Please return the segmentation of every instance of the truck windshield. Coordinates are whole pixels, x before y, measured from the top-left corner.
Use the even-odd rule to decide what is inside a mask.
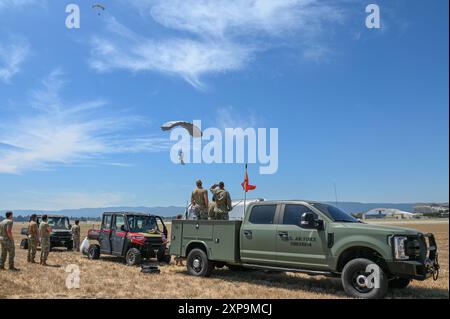
[[[128,216],[128,223],[130,228],[130,232],[142,233],[143,232],[158,231],[159,229],[156,220],[157,219],[153,216]]]
[[[64,217],[48,217],[48,223],[51,228],[55,229],[64,230],[68,230],[69,228],[69,222],[68,218]]]
[[[359,223],[359,220],[355,218],[351,215],[343,211],[336,207],[330,205],[319,203],[314,203],[311,205],[319,210],[334,221],[337,222],[342,222]]]

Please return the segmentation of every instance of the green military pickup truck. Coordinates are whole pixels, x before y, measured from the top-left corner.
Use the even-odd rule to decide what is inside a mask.
[[[209,277],[215,267],[220,268],[226,266],[232,270],[247,268],[287,272],[295,272],[336,277],[341,277],[344,289],[349,296],[360,298],[383,298],[389,288],[404,288],[413,280],[423,280],[433,277],[436,281],[439,271],[437,246],[434,236],[411,229],[366,224],[337,208],[327,204],[309,201],[267,201],[253,203],[248,206],[242,221],[197,221],[173,220],[172,227],[170,253],[175,256],[187,258],[187,268],[190,275]]]

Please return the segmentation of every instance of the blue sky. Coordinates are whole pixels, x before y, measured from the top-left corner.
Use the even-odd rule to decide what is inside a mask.
[[[448,201],[449,186],[448,59],[448,1],[393,1],[245,0],[239,2],[179,0],[104,1],[106,10],[99,16],[89,1],[0,0],[0,209],[51,209],[132,205],[185,205],[196,178],[202,178],[207,185],[223,179],[234,198],[242,198],[243,166],[239,164],[177,165],[170,162],[168,133],[161,132],[160,125],[169,120],[202,120],[203,127],[254,127],[279,129],[279,169],[275,175],[259,175],[256,165],[249,168],[251,182],[258,187],[251,197],[334,200],[334,183],[341,201],[395,202]],[[365,28],[365,6],[376,2],[381,8],[382,29]],[[69,30],[65,26],[67,3],[80,4],[82,28]]]

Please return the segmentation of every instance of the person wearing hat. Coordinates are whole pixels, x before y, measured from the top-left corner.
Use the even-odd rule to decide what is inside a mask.
[[[217,220],[229,220],[229,213],[232,209],[232,201],[229,192],[225,189],[225,185],[223,181],[218,184],[214,184],[210,189],[214,196],[216,204],[214,208],[215,218]]]

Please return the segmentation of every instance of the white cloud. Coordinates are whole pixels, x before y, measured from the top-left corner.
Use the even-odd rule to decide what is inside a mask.
[[[30,110],[23,111],[23,116],[16,119],[8,120],[0,132],[0,173],[19,174],[31,170],[44,170],[63,165],[92,164],[100,165],[109,155],[124,153],[157,152],[168,149],[170,145],[169,140],[161,137],[146,135],[142,136],[134,134],[132,128],[144,122],[138,117],[119,115],[105,115],[106,102],[101,100],[90,101],[71,105],[64,101],[60,94],[63,84],[60,71],[54,71],[43,83],[44,88],[31,93]]]
[[[30,47],[27,41],[20,39],[15,39],[10,43],[0,43],[0,81],[4,82],[9,83],[12,77],[18,73],[22,64],[29,55],[30,53]]]
[[[115,41],[97,38],[93,40],[93,47],[92,58],[90,63],[91,67],[99,71],[104,72],[114,69],[125,69],[133,72],[144,71],[156,71],[171,75],[175,75],[180,76],[194,86],[198,88],[202,88],[202,84],[199,77],[204,74],[211,73],[235,70],[241,69],[246,61],[251,57],[248,48],[238,46],[232,43],[207,43],[199,41],[187,39],[172,39],[164,41],[159,41],[147,40],[141,41],[136,34],[134,39],[127,38],[127,40],[117,44]]]
[[[0,0],[0,11],[8,9],[26,9],[30,7],[31,6],[36,6],[45,7],[47,3],[47,0]]]
[[[316,42],[315,38],[323,32],[323,24],[340,20],[342,16],[341,12],[334,8],[314,0],[246,0],[238,1],[216,0],[135,0],[130,3],[138,9],[145,18],[151,17],[156,23],[170,30],[173,35],[160,39],[150,38],[134,33],[113,19],[108,22],[109,35],[95,38],[92,42],[93,50],[90,65],[98,71],[106,71],[116,69],[125,69],[133,72],[144,71],[155,71],[180,76],[199,89],[203,86],[201,79],[204,75],[240,70],[244,68],[258,53],[277,45],[296,45],[307,42]]]

